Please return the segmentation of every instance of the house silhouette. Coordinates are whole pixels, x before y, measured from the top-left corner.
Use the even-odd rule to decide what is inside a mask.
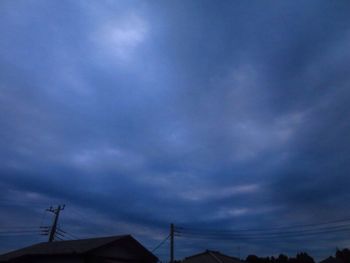
[[[130,235],[124,235],[122,236],[115,236],[65,241],[46,242],[40,243],[4,254],[0,256],[0,262],[33,263],[64,263],[137,263],[156,263],[159,259],[149,251]]]

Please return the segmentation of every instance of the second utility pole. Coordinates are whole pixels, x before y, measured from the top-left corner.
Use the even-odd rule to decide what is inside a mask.
[[[60,211],[64,210],[65,206],[64,204],[61,208],[61,205],[60,205],[55,209],[51,207],[48,209],[46,210],[53,213],[54,213],[55,216],[53,224],[51,228],[51,229],[48,242],[50,242],[54,241],[55,236],[57,227],[58,220],[60,212]]]
[[[171,223],[170,228],[170,263],[173,263],[174,261],[174,225],[175,224]]]

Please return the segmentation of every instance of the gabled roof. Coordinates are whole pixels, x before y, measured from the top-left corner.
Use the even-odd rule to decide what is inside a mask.
[[[181,262],[186,263],[242,263],[239,259],[225,255],[217,251],[213,251],[207,250],[206,251],[189,257],[187,257]]]
[[[12,259],[21,257],[26,256],[39,256],[62,255],[77,255],[87,253],[99,248],[117,241],[126,242],[131,242],[135,243],[137,247],[150,257],[152,257],[156,260],[157,258],[130,235],[124,235],[120,236],[115,236],[96,238],[74,240],[66,241],[46,242],[40,243],[27,247],[4,254],[0,256],[0,261],[7,261]]]

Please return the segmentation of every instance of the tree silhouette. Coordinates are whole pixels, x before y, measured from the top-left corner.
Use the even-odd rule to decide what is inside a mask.
[[[344,262],[350,262],[350,250],[348,249],[338,250],[337,248],[336,254],[336,258],[342,260]]]
[[[272,257],[274,256],[270,257],[262,258],[255,255],[250,255],[246,258],[246,262],[251,263],[315,263],[314,259],[306,253],[305,252],[301,252],[296,255],[296,257],[292,258],[288,258],[288,256],[281,254],[277,257],[279,258]]]
[[[296,257],[298,263],[315,263],[314,259],[306,253],[304,252],[300,252],[302,253],[298,253]]]
[[[280,254],[277,259],[276,262],[277,263],[288,263],[288,256],[284,255],[285,254]]]
[[[253,263],[259,263],[260,261],[260,259],[255,255],[248,255],[246,259],[246,262]]]

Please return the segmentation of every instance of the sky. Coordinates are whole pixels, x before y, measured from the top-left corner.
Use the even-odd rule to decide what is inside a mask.
[[[60,204],[66,205],[60,216],[60,227],[78,238],[124,234],[131,234],[150,250],[168,235],[170,222],[179,227],[228,230],[259,229],[315,224],[349,218],[350,154],[350,1],[300,1],[198,1],[83,1],[1,0],[0,5],[0,215],[0,253],[46,240],[46,236],[31,233],[6,235],[6,231],[51,225],[52,217],[45,209]],[[175,238],[175,257],[180,259],[208,248],[235,256],[293,254],[304,250],[318,259],[333,254],[336,248],[350,247],[349,232],[295,239],[286,237],[277,240],[218,240],[190,239],[183,236]],[[169,243],[165,243],[154,253],[162,260],[168,260]]]

